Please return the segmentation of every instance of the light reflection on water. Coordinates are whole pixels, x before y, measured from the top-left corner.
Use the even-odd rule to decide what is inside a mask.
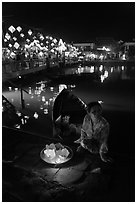
[[[25,89],[29,94],[28,94],[25,92],[23,92],[23,96],[25,103],[25,107],[30,110],[31,110],[31,115],[27,117],[33,117],[36,119],[38,119],[40,114],[48,115],[49,113],[51,117],[51,113],[54,101],[57,96],[64,88],[68,88],[71,91],[74,87],[75,89],[75,85],[69,86],[68,86],[64,84],[60,84],[53,87],[54,86],[50,87],[50,86],[45,87],[45,83],[44,85],[42,81],[41,83],[36,83],[35,86],[29,86],[29,87]],[[9,87],[9,91],[8,92],[4,92],[3,95],[19,110],[21,111],[21,92],[15,88]]]
[[[104,65],[94,66],[87,66],[83,67],[80,65],[79,67],[65,70],[65,75],[81,75],[87,73],[85,74],[90,74],[94,73],[98,74],[100,78],[100,82],[103,83],[104,81],[104,80],[113,78],[113,76],[117,77],[116,76],[121,78],[121,80],[130,79],[134,78],[134,65],[133,67],[123,66],[124,65],[118,66],[108,66]]]
[[[63,89],[64,88],[68,88],[71,92],[73,89],[74,91],[77,86],[78,85],[74,83],[72,84],[56,84],[51,86],[49,83],[49,85],[43,81],[37,81],[36,80],[35,85],[28,85],[25,89],[29,94],[25,92],[23,92],[23,96],[25,103],[25,107],[28,111],[28,113],[27,117],[37,119],[44,116],[45,117],[51,116],[52,109],[54,102],[54,101],[57,96]],[[134,67],[123,66],[109,66],[101,65],[99,66],[86,66],[84,67],[80,66],[76,68],[68,69],[65,70],[65,75],[76,75],[80,76],[84,73],[91,75],[94,73],[98,74],[100,80],[97,82],[102,83],[109,82],[110,80],[114,80],[118,78],[121,80],[130,80],[134,79]],[[10,86],[7,92],[3,92],[3,95],[19,110],[21,110],[21,94],[18,88],[14,88]]]

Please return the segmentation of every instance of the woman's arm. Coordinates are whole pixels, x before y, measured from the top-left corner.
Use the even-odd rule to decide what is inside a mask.
[[[105,155],[108,151],[107,143],[109,132],[109,124],[107,123],[103,128],[101,131],[101,135],[100,146],[100,151],[99,149],[100,156],[102,160],[102,161],[107,162],[106,156]]]

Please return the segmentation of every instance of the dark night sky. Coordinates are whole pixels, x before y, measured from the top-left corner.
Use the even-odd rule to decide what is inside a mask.
[[[135,36],[135,2],[74,2],[2,2],[2,12],[3,18],[5,22],[10,18],[11,20],[15,20],[21,23],[38,28],[44,29],[46,33],[58,38],[61,38],[67,42],[92,42],[95,38],[100,37],[112,37],[116,40],[132,41]]]

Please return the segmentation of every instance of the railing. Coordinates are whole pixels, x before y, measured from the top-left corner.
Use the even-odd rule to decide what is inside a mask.
[[[10,103],[6,97],[2,95],[2,104],[5,104],[7,106],[6,104],[8,104],[8,107],[12,107],[10,108],[15,109],[15,106],[11,103]]]
[[[34,69],[42,66],[46,66],[47,64],[45,60],[30,60],[18,61],[10,60],[6,60],[2,62],[2,72],[5,73],[10,73],[20,71],[31,69]]]

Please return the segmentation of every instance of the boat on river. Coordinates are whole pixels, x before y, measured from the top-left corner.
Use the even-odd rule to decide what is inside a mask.
[[[83,122],[84,117],[86,114],[87,113],[86,110],[87,105],[78,97],[76,96],[71,92],[68,89],[64,88],[57,96],[54,102],[52,115],[53,125],[53,132],[56,131],[56,122],[57,118],[61,115],[62,116],[70,116],[70,121],[69,119],[70,124],[74,124],[76,127],[80,128]]]

